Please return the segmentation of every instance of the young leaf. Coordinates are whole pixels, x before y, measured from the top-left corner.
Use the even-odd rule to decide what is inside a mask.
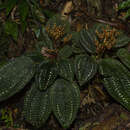
[[[68,128],[75,118],[79,107],[80,101],[80,93],[79,88],[75,83],[69,82],[65,80],[61,79],[58,79],[51,88],[50,91],[51,100],[52,104],[52,109],[54,113],[54,114],[62,126],[62,127],[67,128]]]
[[[6,100],[7,99],[12,96],[18,92],[30,81],[33,76],[35,72],[34,64],[32,60],[30,58],[23,56],[18,58],[17,58],[11,61],[2,67],[0,69],[0,101]]]
[[[39,90],[34,82],[30,91],[29,89],[29,91],[26,95],[24,101],[24,106],[23,115],[26,121],[27,121],[33,125],[33,126],[40,127],[43,125],[48,118],[50,114],[52,109],[51,110],[51,105],[49,96],[49,92],[48,92],[49,90],[43,92],[39,91]]]
[[[80,55],[76,57],[75,62],[75,71],[76,77],[78,81],[81,86],[83,85],[92,78],[93,78],[93,77],[97,71],[97,65],[91,58],[86,55]]]
[[[57,76],[57,69],[54,64],[42,62],[39,67],[38,72],[36,75],[36,82],[40,90],[45,90],[54,83],[55,80]]]
[[[80,41],[79,39],[80,43],[85,50],[86,51],[93,54],[96,53],[96,47],[94,43],[94,42],[96,39],[95,38],[95,34],[91,31],[83,29],[82,31],[81,29],[80,36]]]
[[[62,60],[58,62],[57,65],[57,69],[59,73],[58,74],[62,77],[68,80],[72,81],[74,78],[74,70],[73,63],[71,61],[67,60]]]

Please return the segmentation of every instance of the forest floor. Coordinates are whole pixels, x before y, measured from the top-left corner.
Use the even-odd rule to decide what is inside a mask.
[[[123,107],[114,100],[107,94],[105,90],[100,89],[90,89],[91,93],[88,97],[87,92],[89,91],[83,90],[81,92],[81,104],[80,109],[77,115],[76,119],[68,130],[130,130],[130,113]],[[55,0],[55,2],[49,3],[45,0],[39,2],[43,8],[51,10],[53,12],[61,14],[65,16],[70,22],[74,30],[79,31],[83,28],[90,28],[94,23],[98,22],[107,24],[122,30],[126,32],[130,37],[130,20],[124,20],[123,18],[125,14],[124,13],[119,13],[117,9],[117,5],[123,0],[105,0],[101,3],[95,4],[91,2],[89,6],[80,0],[67,1],[63,2],[63,0]],[[1,110],[0,126],[0,130],[37,130],[34,128],[28,124],[24,123],[22,119],[21,114],[23,103],[24,92],[27,89],[25,89],[16,95],[5,102],[2,102],[0,106]],[[19,56],[25,51],[31,51],[35,43],[35,39],[32,32],[29,29],[24,36],[24,43],[21,35],[19,38],[17,45],[12,42],[8,48],[8,52],[7,54],[9,58],[16,57],[14,56]],[[52,115],[48,120],[44,127],[38,130],[65,130],[59,125],[57,120]],[[130,52],[130,43],[128,46]]]

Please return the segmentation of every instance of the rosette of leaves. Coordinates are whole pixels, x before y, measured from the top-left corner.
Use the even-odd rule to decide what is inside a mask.
[[[75,40],[72,41],[76,41],[76,45],[74,42],[73,48],[74,52],[78,54],[75,59],[75,65],[76,77],[80,84],[80,85],[84,84],[87,80],[93,77],[96,71],[98,71],[101,76],[101,81],[103,82],[104,86],[108,92],[114,99],[120,103],[126,108],[130,111],[130,54],[126,48],[125,50],[125,48],[130,41],[130,37],[129,37],[119,30],[103,24],[96,24],[90,29],[86,30],[84,29],[73,35],[77,35],[79,37],[71,37]],[[93,57],[94,61],[89,63],[87,61],[91,58],[92,59]],[[81,52],[82,52],[82,56],[77,53],[77,50]],[[96,70],[96,66],[98,66],[98,70]],[[86,70],[88,70],[88,74],[87,72]]]
[[[36,46],[36,50],[33,52],[20,57],[18,57],[1,67],[0,72],[0,101],[4,101],[18,92],[25,87],[26,84],[33,78],[32,86],[25,96],[23,112],[23,116],[27,122],[31,123],[33,126],[40,127],[45,123],[52,111],[58,120],[62,126],[62,127],[67,128],[71,125],[74,120],[78,111],[79,106],[80,102],[80,94],[79,87],[74,78],[74,59],[70,40],[71,38],[71,33],[70,28],[68,22],[60,19],[59,16],[56,16],[47,22],[46,29],[42,29],[39,37],[39,41]]]
[[[25,96],[24,105],[23,116],[27,122],[31,123],[34,126],[39,127],[43,125],[48,118],[52,111],[58,120],[62,127],[67,128],[71,125],[76,116],[79,107],[80,101],[80,94],[79,87],[85,85],[90,81],[91,81],[95,74],[99,71],[102,76],[104,85],[107,90],[111,96],[123,105],[130,111],[130,99],[129,94],[130,82],[129,75],[130,77],[129,66],[129,53],[125,50],[119,50],[117,49],[127,45],[130,40],[128,37],[121,32],[117,34],[115,29],[110,30],[107,26],[101,25],[95,26],[90,30],[82,30],[78,34],[76,33],[71,34],[71,31],[68,22],[61,20],[59,16],[55,16],[55,17],[49,20],[45,28],[40,30],[41,32],[38,38],[39,42],[37,43],[35,52],[33,52],[12,60],[8,63],[0,68],[0,101],[4,101],[18,92],[34,77],[34,82],[33,80],[32,86]],[[117,59],[113,58],[113,53],[115,52],[110,53],[110,49],[117,50]],[[123,54],[126,54],[125,58],[124,59]],[[73,46],[71,41],[74,42]],[[108,41],[104,40],[108,38]]]

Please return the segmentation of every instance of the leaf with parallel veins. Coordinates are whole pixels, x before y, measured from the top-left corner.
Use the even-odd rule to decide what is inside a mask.
[[[29,57],[21,56],[23,57],[16,58],[8,63],[2,67],[0,69],[0,101],[2,101],[6,99],[7,99],[12,96],[16,93],[20,91],[31,79],[33,76],[35,72],[35,68],[34,63]]]
[[[54,64],[42,62],[39,67],[38,71],[36,75],[36,82],[40,90],[45,90],[53,84],[57,76],[57,69],[55,65]]]
[[[130,73],[127,68],[126,68],[118,61],[114,59],[110,58],[106,58],[106,59],[101,60],[100,64],[100,68],[101,68],[103,73],[100,74],[102,74],[104,78],[103,79],[104,86],[107,90],[110,95],[116,100],[119,102],[125,107],[129,110],[130,110],[130,80],[129,76],[130,78]]]
[[[114,47],[122,47],[127,45],[130,41],[130,37],[129,37],[125,34],[122,32],[121,31],[119,36],[118,36],[116,40],[116,45],[115,43]]]
[[[74,78],[74,70],[73,63],[69,60],[59,60],[61,61],[57,62],[57,66],[58,72],[59,75],[67,80],[68,80],[72,81]]]
[[[92,31],[89,31],[84,29],[82,30],[81,30],[80,34],[81,38],[80,39],[80,43],[86,51],[92,54],[96,53],[96,47],[94,42],[96,39],[94,38],[97,38],[93,36],[96,34],[92,33]]]
[[[60,56],[63,60],[63,58],[67,58],[71,56],[73,52],[72,47],[68,45],[65,46],[60,50],[58,56],[59,54],[59,58]]]
[[[29,89],[29,92],[25,95],[24,104],[24,108],[23,113],[22,113],[26,121],[32,124],[33,126],[40,127],[43,125],[48,118],[50,114],[52,109],[51,108],[50,98],[49,94],[49,90],[45,91],[44,92],[39,90],[34,82],[30,91]]]
[[[97,70],[97,64],[91,59],[92,58],[87,56],[87,55],[80,55],[76,57],[75,62],[75,71],[76,77],[78,81],[81,86],[83,85],[92,78],[94,78],[92,77],[96,74]]]
[[[130,54],[126,49],[122,48],[123,49],[119,49],[117,53],[117,55],[120,59],[124,65],[126,65],[130,70]]]
[[[54,114],[62,126],[62,127],[67,128],[68,128],[75,118],[79,107],[80,101],[80,93],[79,88],[76,84],[62,79],[58,79],[51,88],[50,91],[51,100],[52,104],[52,107]]]

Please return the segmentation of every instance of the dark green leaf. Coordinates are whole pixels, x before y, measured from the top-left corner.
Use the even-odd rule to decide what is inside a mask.
[[[120,59],[122,62],[123,63],[130,69],[130,51],[129,53],[126,49],[122,48],[123,49],[119,49],[117,53],[117,55]]]
[[[101,68],[103,73],[101,73],[103,76],[104,77],[103,80],[104,85],[108,92],[113,98],[119,102],[125,107],[129,110],[130,110],[130,77],[129,79],[130,75],[130,72],[118,61],[114,59],[110,58],[106,58],[106,59],[101,60],[100,64],[100,68]]]
[[[32,52],[25,54],[26,56],[31,58],[35,63],[40,63],[45,60],[42,54],[38,52],[34,51],[35,52]]]
[[[51,88],[50,91],[51,101],[52,103],[52,107],[54,114],[62,126],[62,127],[67,128],[70,126],[75,118],[80,104],[80,93],[79,88],[75,83],[69,82],[65,80],[61,79],[57,80]]]
[[[96,49],[95,42],[94,42],[96,39],[94,32],[83,29],[82,31],[81,29],[80,36],[80,40],[79,41],[85,51],[93,54],[96,53]]]
[[[2,101],[6,99],[7,99],[12,96],[18,92],[23,88],[24,88],[26,84],[30,81],[33,76],[35,72],[35,69],[33,61],[29,58],[24,56],[17,58],[13,60],[12,60],[1,68],[0,69],[0,101]]]
[[[94,76],[97,71],[97,64],[94,62],[92,58],[86,55],[80,55],[76,57],[75,62],[75,71],[76,77],[78,81],[81,86],[83,85],[92,78],[94,77]]]
[[[35,83],[34,82],[30,91],[29,89],[29,91],[26,95],[24,101],[24,108],[23,115],[26,121],[27,121],[33,125],[33,126],[40,127],[43,125],[48,118],[50,114],[52,109],[51,110],[51,105],[50,101],[49,94],[48,90],[43,92],[38,89]]]
[[[72,35],[72,41],[73,45],[72,43],[73,52],[76,53],[84,53],[85,51],[81,45],[79,41],[80,39],[80,33],[78,32],[73,32]]]
[[[57,69],[59,73],[58,74],[62,77],[68,80],[72,81],[74,78],[74,67],[73,63],[69,60],[60,60],[57,64]]]
[[[38,73],[36,75],[36,82],[39,87],[40,90],[45,90],[53,84],[57,76],[57,69],[55,65],[54,64],[42,62],[39,66]]]
[[[65,46],[60,50],[58,55],[62,58],[62,59],[67,58],[71,56],[73,52],[72,47],[68,45]]]
[[[126,45],[130,42],[130,37],[129,37],[125,34],[121,32],[119,36],[117,38],[116,43],[114,47],[122,47]]]

